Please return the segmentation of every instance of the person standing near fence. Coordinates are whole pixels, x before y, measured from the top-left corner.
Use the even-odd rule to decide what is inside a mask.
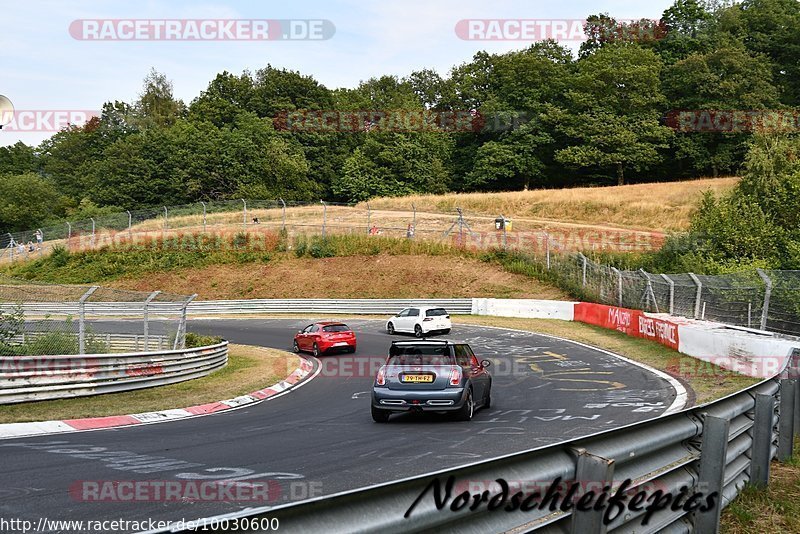
[[[35,235],[37,242],[37,246],[38,250],[42,250],[43,240],[43,234],[41,230],[37,229],[35,233]]]

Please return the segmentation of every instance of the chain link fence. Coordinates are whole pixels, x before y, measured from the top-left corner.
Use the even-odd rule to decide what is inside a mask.
[[[99,354],[114,352],[142,352],[185,348],[187,306],[194,297],[158,292],[148,293],[97,286],[85,286],[30,283],[0,275],[0,356]]]

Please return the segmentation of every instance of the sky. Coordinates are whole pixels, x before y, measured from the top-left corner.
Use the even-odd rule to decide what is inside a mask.
[[[136,101],[144,77],[152,67],[165,74],[173,83],[175,96],[189,104],[219,72],[254,71],[269,64],[310,75],[329,88],[358,86],[359,81],[386,74],[402,76],[423,68],[431,68],[445,76],[451,67],[467,61],[478,51],[500,52],[527,47],[531,40],[466,40],[457,36],[456,25],[462,19],[536,19],[540,21],[579,21],[591,14],[606,12],[619,19],[658,18],[673,1],[601,0],[548,1],[538,0],[402,0],[395,1],[337,0],[246,0],[212,1],[164,0],[119,1],[109,0],[33,0],[13,2],[6,0],[2,6],[0,41],[0,94],[9,98],[17,112],[29,111],[26,123],[0,130],[0,147],[21,141],[35,145],[54,133],[46,130],[86,111],[99,110],[107,100]],[[92,27],[74,20],[145,20],[326,20],[336,28],[331,37],[323,40],[105,40],[77,39],[72,35]],[[564,39],[563,43],[576,51],[580,42]]]

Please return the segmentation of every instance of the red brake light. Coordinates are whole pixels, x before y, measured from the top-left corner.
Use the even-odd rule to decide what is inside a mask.
[[[449,380],[449,386],[456,386],[460,385],[462,376],[461,370],[458,366],[451,369]]]
[[[385,384],[385,367],[381,367],[378,372],[376,378],[376,385],[380,386],[384,386]]]

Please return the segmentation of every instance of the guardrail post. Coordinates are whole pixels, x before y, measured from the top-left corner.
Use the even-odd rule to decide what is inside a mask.
[[[325,238],[326,234],[326,225],[327,217],[326,219],[327,208],[327,204],[323,201],[322,200],[320,201],[323,206],[323,220],[322,233],[322,237]]]
[[[188,306],[197,296],[197,294],[192,294],[184,303],[181,312],[181,318],[175,340],[173,346],[173,350],[181,349],[185,348],[186,327],[187,317],[187,310]]]
[[[789,379],[782,379],[780,382],[780,410],[778,444],[777,459],[783,463],[792,457],[794,440],[794,434],[795,380]]]
[[[99,289],[99,286],[92,286],[79,300],[79,354],[81,355],[85,354],[85,302],[95,291]]]
[[[247,225],[247,206],[245,198],[240,200],[243,202],[243,226],[246,231]]]
[[[768,275],[760,268],[757,268],[756,271],[765,283],[765,290],[760,327],[761,330],[766,330],[770,301],[772,286],[772,282]]]
[[[774,407],[774,396],[766,394],[756,394],[754,420],[752,430],[752,439],[750,475],[750,483],[759,486],[764,486],[768,484],[771,454]]]
[[[695,284],[697,288],[695,300],[694,315],[694,319],[699,319],[700,315],[700,311],[702,290],[702,284],[698,277],[693,273],[688,273],[688,274]]]
[[[146,353],[149,349],[149,305],[152,300],[161,292],[159,291],[155,291],[151,293],[145,301],[143,307],[143,334],[144,350]]]
[[[694,534],[714,534],[718,532],[721,512],[721,498],[724,487],[724,480],[730,423],[728,419],[712,416],[706,414],[704,418],[698,478],[699,491],[706,495],[716,492],[718,493],[717,506],[705,512],[696,511],[694,515]]]
[[[613,480],[614,468],[614,460],[604,458],[591,454],[583,449],[577,449],[577,455],[576,479],[574,483],[578,484],[578,490],[575,496],[576,504],[585,494],[593,491],[595,495],[601,492],[604,486],[610,486]],[[604,509],[584,511],[573,509],[571,517],[570,534],[603,534],[608,530],[603,521]],[[597,484],[594,488],[588,486],[591,484]]]
[[[578,254],[582,261],[582,286],[586,287],[587,267],[587,259],[582,253],[578,253]]]
[[[206,233],[207,211],[206,208],[206,204],[204,201],[200,201],[201,204],[203,209],[203,233]]]

